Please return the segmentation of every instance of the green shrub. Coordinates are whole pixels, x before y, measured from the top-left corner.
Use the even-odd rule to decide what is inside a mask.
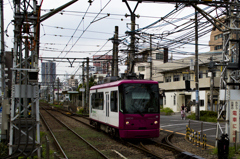
[[[200,121],[213,122],[217,122],[217,112],[207,111],[200,111]],[[196,118],[196,117],[195,113],[192,114],[187,116],[188,120],[189,119],[195,120]]]
[[[160,105],[160,109],[163,109],[163,105]]]
[[[213,117],[217,118],[217,112],[211,111],[200,111],[200,118],[202,116]]]
[[[167,115],[171,115],[172,112],[173,114],[173,110],[170,108],[167,107],[162,109],[161,108],[160,112],[165,112],[166,114]]]
[[[8,149],[7,144],[1,143],[0,144],[0,158],[3,157],[7,156],[8,154]]]
[[[80,110],[76,113],[79,114],[83,114],[83,112],[84,108],[83,108],[79,109]]]

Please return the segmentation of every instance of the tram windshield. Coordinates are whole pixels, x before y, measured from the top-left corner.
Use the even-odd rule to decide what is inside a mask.
[[[155,113],[159,113],[159,96],[158,85],[154,84],[123,84],[121,91],[122,89],[121,95],[124,97],[122,97],[120,109],[123,108],[123,109],[119,111],[123,111],[125,113],[138,114]]]

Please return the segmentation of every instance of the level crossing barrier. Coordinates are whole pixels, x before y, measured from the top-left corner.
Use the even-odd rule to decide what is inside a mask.
[[[215,124],[204,122],[195,121],[189,120],[188,125],[186,125],[186,133],[185,138],[194,145],[198,147],[202,147],[204,149],[208,148],[206,147],[207,143],[207,135],[205,134],[203,134],[203,124],[207,125],[208,124],[216,126],[216,124]],[[190,126],[194,127],[198,127],[193,125],[196,124],[194,125],[198,124],[199,125],[200,123],[199,130],[197,131],[190,127]]]

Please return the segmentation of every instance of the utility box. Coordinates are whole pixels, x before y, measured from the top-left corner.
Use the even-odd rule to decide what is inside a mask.
[[[227,159],[229,154],[229,139],[227,134],[222,134],[221,138],[222,139],[218,140],[218,145],[217,143],[218,147],[218,159]]]
[[[10,107],[9,101],[8,99],[4,99],[2,103],[2,123],[1,128],[1,132],[0,136],[1,134],[1,139],[7,139],[7,134],[8,130],[9,126],[8,128],[9,123]]]

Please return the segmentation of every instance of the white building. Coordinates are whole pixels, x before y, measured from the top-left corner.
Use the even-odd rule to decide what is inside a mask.
[[[191,107],[191,111],[195,113],[195,106],[194,104],[196,99],[195,82],[195,76],[194,71],[190,71],[190,61],[195,59],[195,56],[191,56],[183,59],[177,60],[163,64],[158,66],[159,73],[163,74],[164,79],[163,83],[159,83],[159,88],[165,92],[165,96],[163,99],[163,106],[171,108],[175,112],[179,112],[182,104],[187,105],[194,103]],[[199,102],[200,110],[210,110],[210,76],[209,72],[208,65],[210,61],[209,59],[212,55],[215,62],[222,60],[222,52],[210,52],[208,53],[199,54]],[[221,67],[219,65],[216,69],[217,71],[213,73],[214,81],[213,88],[213,98],[215,104],[217,100],[218,102],[219,88],[220,76],[221,72],[220,71]],[[190,81],[190,85],[191,91],[186,91],[185,81],[187,80]],[[213,108],[216,110],[216,107]]]
[[[151,60],[152,64],[152,80],[157,81],[160,83],[163,82],[163,75],[161,74],[159,74],[158,67],[160,65],[164,63],[165,62],[163,61],[168,62],[168,54],[167,50],[165,54],[163,49],[157,50],[152,51],[152,56],[150,56],[150,50],[148,49],[146,49],[137,54],[135,60],[134,72],[138,75],[140,72],[140,74],[144,74],[144,79],[150,79],[150,61],[148,60]],[[165,59],[167,60],[164,60],[164,55],[165,55]]]

